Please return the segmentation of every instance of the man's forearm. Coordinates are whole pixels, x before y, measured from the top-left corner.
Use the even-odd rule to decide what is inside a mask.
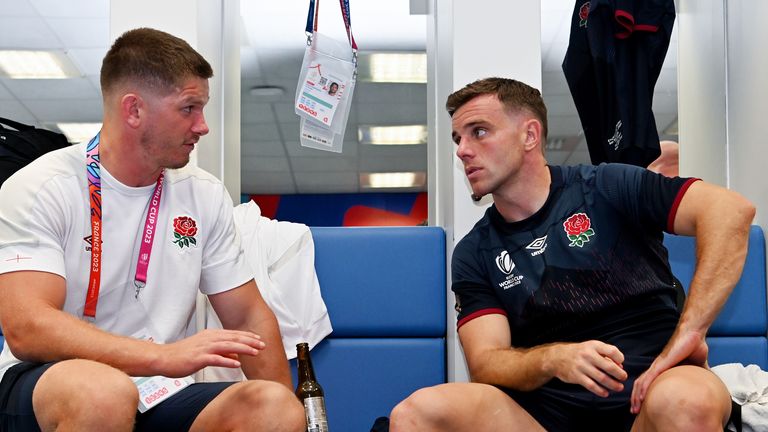
[[[145,376],[158,374],[154,367],[159,357],[157,345],[151,342],[110,334],[76,317],[51,307],[35,308],[35,317],[22,326],[20,330],[12,330],[6,334],[14,355],[21,360],[41,363],[71,359],[85,359],[97,361],[117,368],[132,376]]]
[[[697,254],[696,270],[689,290],[689,294],[680,321],[680,328],[705,333],[714,321],[741,275],[746,255],[750,224],[754,216],[754,206],[737,196],[728,201],[716,203],[711,214],[698,219],[695,229],[697,244],[696,256]]]
[[[543,385],[553,378],[551,352],[557,349],[557,344],[548,344],[528,349],[516,348],[488,350],[478,355],[476,361],[469,363],[478,365],[469,369],[472,381],[486,384],[497,385],[512,389],[523,391],[530,391]]]
[[[270,309],[266,308],[257,313],[251,314],[252,318],[239,329],[249,331],[259,335],[266,345],[266,349],[261,350],[257,356],[241,356],[242,370],[248,379],[262,379],[276,381],[282,383],[292,389],[292,381],[277,321]]]

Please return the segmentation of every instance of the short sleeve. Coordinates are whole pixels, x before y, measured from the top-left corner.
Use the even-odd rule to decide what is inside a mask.
[[[695,178],[667,177],[636,166],[621,164],[602,164],[597,169],[596,177],[597,189],[617,210],[638,226],[651,227],[673,233],[674,220],[678,206],[689,186],[699,179]]]
[[[16,271],[40,271],[52,273],[65,277],[64,252],[64,240],[67,234],[66,226],[71,222],[72,215],[67,210],[67,204],[78,197],[69,196],[63,189],[57,187],[60,180],[47,179],[43,181],[28,174],[29,169],[8,179],[0,190],[0,200],[3,204],[0,208],[0,274]]]
[[[484,274],[483,266],[477,259],[477,250],[472,246],[472,242],[465,238],[455,248],[452,258],[452,289],[456,298],[457,328],[477,317],[489,314],[498,314],[507,315],[501,303]]]
[[[253,273],[247,263],[241,242],[240,236],[235,226],[233,215],[233,202],[222,184],[218,196],[211,201],[212,214],[211,219],[212,223],[211,234],[206,243],[203,257],[200,290],[207,295],[219,293],[241,286],[253,278]]]

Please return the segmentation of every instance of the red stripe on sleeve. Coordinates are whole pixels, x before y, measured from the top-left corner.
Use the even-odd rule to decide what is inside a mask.
[[[481,316],[492,314],[499,314],[507,317],[507,313],[503,309],[497,308],[490,308],[488,309],[482,309],[474,312],[470,314],[458,321],[457,326],[457,330],[462,326],[468,322],[472,320]]]
[[[685,182],[678,192],[673,203],[668,216],[667,228],[667,232],[675,234],[674,229],[674,223],[677,211],[681,201],[685,193],[692,184],[697,181],[702,180],[698,178],[691,178]]]

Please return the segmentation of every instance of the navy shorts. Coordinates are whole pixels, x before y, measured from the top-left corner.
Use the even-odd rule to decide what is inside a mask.
[[[636,417],[630,411],[630,399],[634,380],[651,365],[655,358],[643,356],[626,356],[623,366],[629,377],[624,383],[624,390],[620,392],[613,392],[606,398],[599,397],[580,385],[568,384],[556,379],[533,391],[522,392],[501,388],[548,431],[629,431]]]
[[[566,432],[571,431],[630,431],[636,416],[630,412],[630,399],[635,379],[651,366],[654,357],[626,355],[623,367],[628,374],[628,378],[624,383],[624,389],[620,392],[612,392],[606,399],[592,393],[580,385],[568,384],[556,379],[533,391],[523,392],[500,388],[511,397],[548,431]],[[741,407],[733,402],[730,423],[737,427],[737,431],[741,431]]]
[[[219,383],[197,383],[191,385],[157,406],[142,414],[137,411],[136,422],[134,431],[187,431],[201,411],[217,396],[234,382],[223,382]],[[32,392],[41,375],[54,363],[38,364],[23,362],[10,368],[5,374],[0,384],[0,431],[31,432],[40,432],[33,410],[32,403]]]

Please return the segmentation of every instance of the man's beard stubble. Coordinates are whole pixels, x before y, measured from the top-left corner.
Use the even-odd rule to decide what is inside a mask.
[[[149,157],[156,158],[158,155],[157,149],[158,145],[154,135],[151,130],[145,130],[142,134],[140,142],[145,152]],[[188,154],[183,161],[168,160],[160,158],[159,161],[162,168],[171,169],[177,169],[182,168],[188,164],[190,159]]]

